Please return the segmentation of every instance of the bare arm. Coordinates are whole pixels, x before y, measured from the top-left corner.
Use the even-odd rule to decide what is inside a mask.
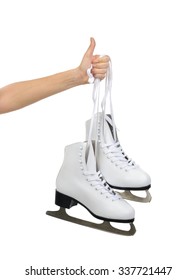
[[[104,79],[108,66],[109,58],[110,57],[106,56],[99,58],[99,56],[94,56],[93,54],[95,46],[95,42],[93,38],[91,38],[91,42],[89,47],[85,53],[81,63],[77,68],[38,79],[20,82],[8,85],[0,89],[0,113],[5,113],[19,109],[29,105],[47,97],[66,90],[79,85],[88,84],[88,77],[86,72],[89,67],[93,64],[92,72],[95,78]]]
[[[74,69],[64,72],[60,73],[50,76],[38,79],[27,81],[15,83],[4,87],[4,88],[0,89],[0,113],[4,113],[19,109],[26,106],[57,93],[78,85],[84,83],[84,78],[80,77],[78,69]]]

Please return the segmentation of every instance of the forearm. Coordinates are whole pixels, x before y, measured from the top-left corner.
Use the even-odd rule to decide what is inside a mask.
[[[56,74],[46,77],[22,82],[18,82],[7,86],[1,89],[0,90],[0,113],[4,113],[19,109],[29,105],[47,97],[51,96],[62,91],[64,91],[73,87],[84,84],[87,82],[86,78],[80,70],[81,69],[77,68],[60,73]]]

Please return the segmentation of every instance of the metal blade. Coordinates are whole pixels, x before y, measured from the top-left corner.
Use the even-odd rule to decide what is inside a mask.
[[[103,222],[99,224],[84,220],[68,215],[65,208],[60,207],[59,210],[55,211],[47,211],[46,214],[53,217],[61,219],[67,221],[84,226],[112,233],[128,236],[130,236],[134,235],[136,231],[135,227],[133,223],[129,223],[130,227],[130,229],[128,230],[122,230],[114,227],[107,221],[103,221]]]
[[[152,198],[150,192],[147,190],[145,190],[146,194],[146,196],[144,197],[137,196],[131,193],[131,191],[127,190],[123,191],[125,192],[118,192],[124,200],[125,199],[133,201],[145,203],[150,202]]]

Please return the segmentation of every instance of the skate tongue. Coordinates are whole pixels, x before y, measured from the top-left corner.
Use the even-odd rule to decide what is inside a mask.
[[[104,137],[105,143],[115,143],[115,141],[113,135],[113,129],[114,129],[116,128],[113,128],[112,123],[111,117],[110,115],[106,115],[105,126],[105,130]]]
[[[96,163],[94,151],[92,143],[89,145],[88,152],[88,154],[86,164],[88,171],[94,171],[92,172],[96,171]]]

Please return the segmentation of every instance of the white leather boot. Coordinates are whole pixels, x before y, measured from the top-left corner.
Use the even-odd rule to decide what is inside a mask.
[[[96,164],[94,154],[94,150],[92,144],[87,148],[87,143],[80,142],[82,143],[76,143],[65,147],[64,161],[57,177],[56,184],[56,197],[55,204],[61,207],[61,215],[62,213],[62,209],[69,208],[79,203],[83,206],[95,217],[105,221],[125,223],[133,223],[135,213],[133,208],[107,185],[100,173],[96,171]],[[114,228],[109,224],[104,224],[103,228],[98,228],[100,229],[114,232],[113,229],[119,231],[114,233],[124,234],[124,231]],[[88,224],[91,222],[83,221],[78,219],[73,222],[73,216],[71,221],[69,218],[69,221],[88,226],[96,227]],[[125,235],[132,235],[136,232],[133,224],[131,231],[125,231]],[[67,216],[62,218],[68,221]]]
[[[71,201],[79,203],[89,210],[95,217],[112,221],[132,221],[134,218],[134,211],[132,207],[126,202],[117,194],[113,191],[101,180],[99,172],[96,172],[96,166],[93,151],[92,144],[90,147],[90,152],[88,162],[86,162],[85,157],[86,143],[77,143],[66,147],[64,161],[56,180],[56,189],[58,196],[57,203],[61,204],[62,203],[65,208],[69,208]]]
[[[126,192],[120,193],[123,198],[141,202],[148,202],[151,200],[151,196],[148,190],[151,186],[151,179],[149,175],[144,171],[131,159],[125,154],[119,142],[115,126],[113,123],[112,117],[109,115],[105,115],[102,113],[97,113],[94,118],[94,122],[91,134],[91,139],[96,141],[97,138],[98,144],[97,149],[96,158],[99,170],[103,175],[109,186],[115,189],[122,190]],[[130,191],[140,191],[145,190],[146,194],[146,197],[142,197],[134,195]],[[88,139],[91,120],[86,121],[86,137]]]

